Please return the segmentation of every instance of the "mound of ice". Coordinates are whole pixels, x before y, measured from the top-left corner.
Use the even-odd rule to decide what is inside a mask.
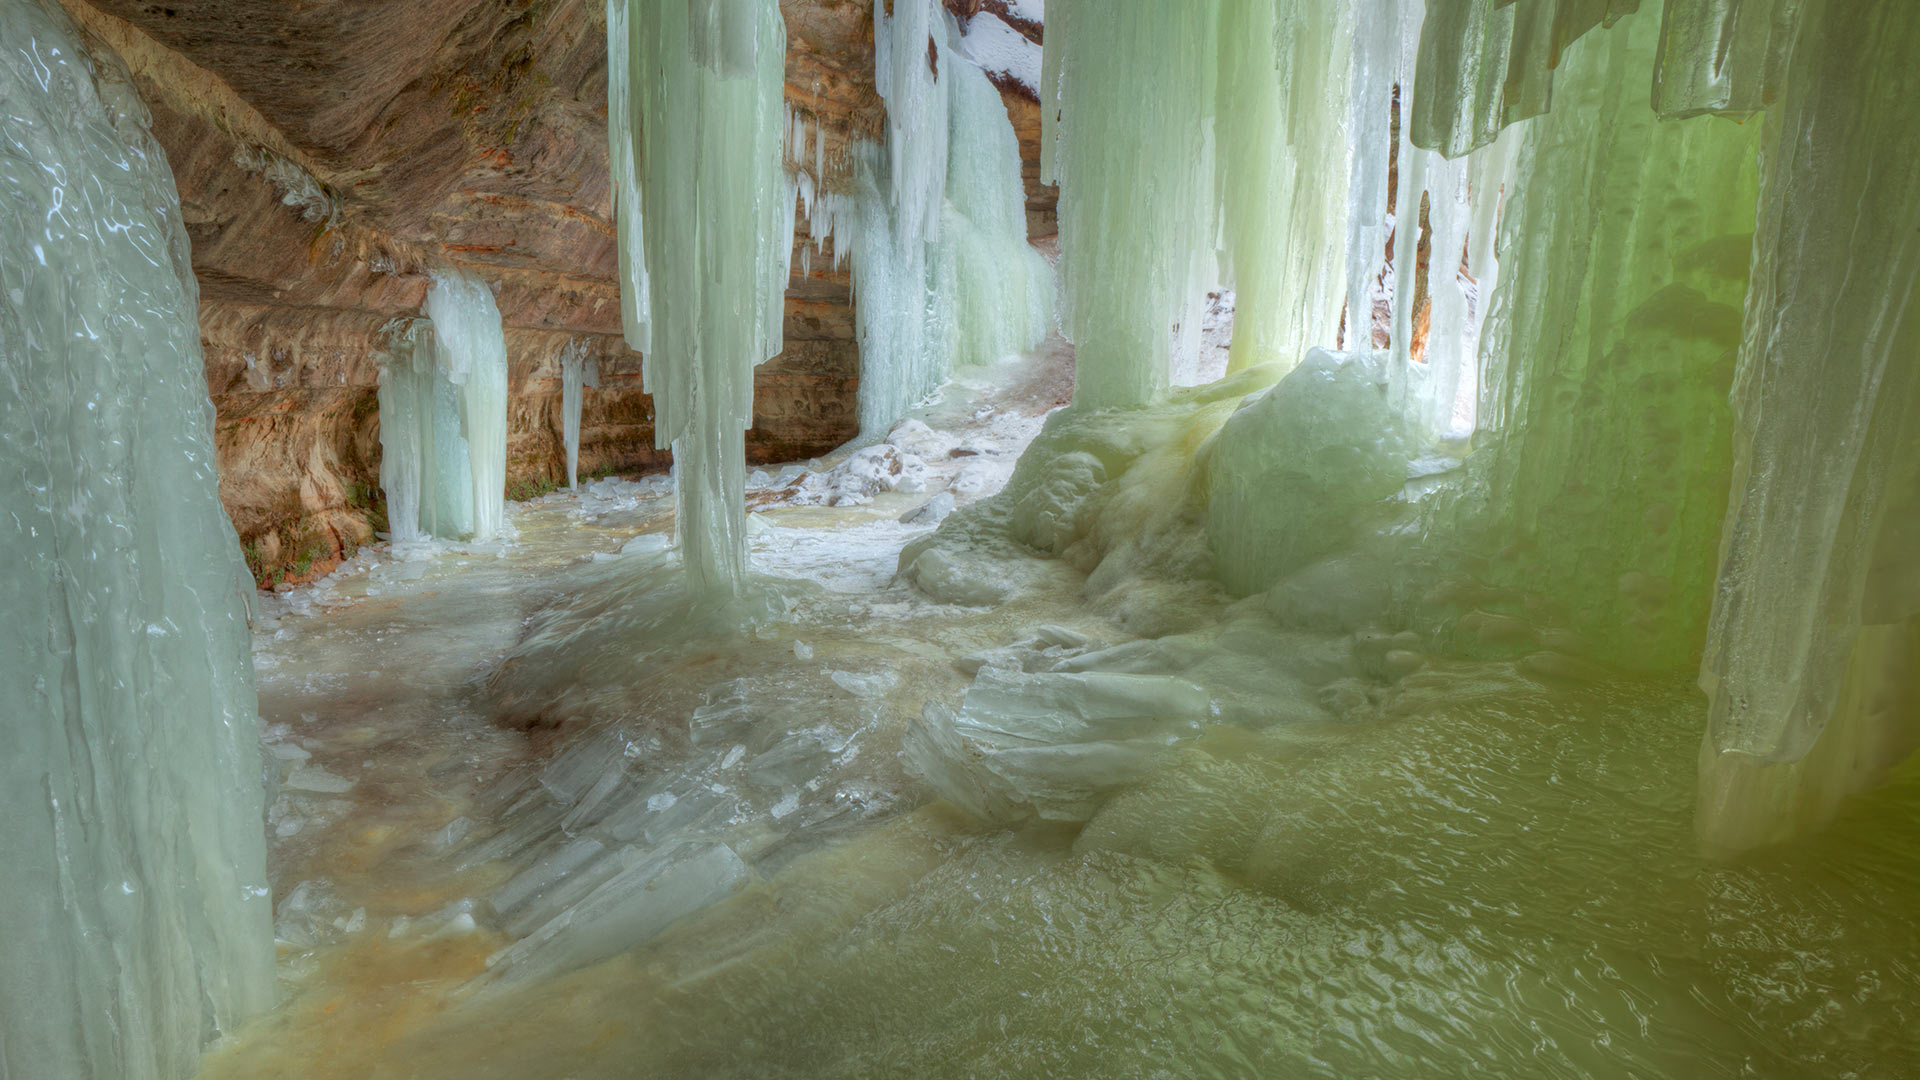
[[[1363,529],[1367,515],[1405,486],[1411,445],[1398,411],[1387,399],[1385,353],[1338,354],[1315,348],[1283,381],[1249,401],[1224,424],[1212,445],[1208,473],[1206,531],[1219,579],[1230,591],[1243,595],[1264,590],[1290,571],[1351,544]]]

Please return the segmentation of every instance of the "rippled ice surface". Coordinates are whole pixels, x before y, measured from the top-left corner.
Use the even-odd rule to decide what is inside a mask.
[[[1155,777],[1110,799],[1085,826],[989,827],[920,797],[897,763],[899,717],[966,684],[951,661],[1048,621],[1100,633],[1066,594],[1028,596],[995,613],[927,605],[889,580],[887,555],[902,543],[897,517],[926,496],[892,493],[854,509],[772,507],[756,552],[823,587],[779,625],[657,691],[674,724],[718,677],[743,673],[832,712],[835,700],[882,714],[849,778],[894,798],[859,827],[764,864],[739,893],[630,952],[559,978],[484,997],[463,992],[506,941],[480,904],[520,868],[487,864],[451,874],[437,855],[455,822],[479,819],[495,781],[547,756],[557,735],[503,730],[489,722],[485,677],[539,606],[591,579],[592,558],[665,526],[661,501],[617,486],[521,508],[514,545],[352,572],[332,587],[333,611],[268,617],[257,652],[265,710],[286,775],[273,865],[277,897],[315,882],[282,923],[285,1006],[208,1060],[205,1077],[404,1078],[951,1076],[1708,1077],[1907,1076],[1920,1056],[1920,780],[1910,770],[1815,840],[1725,863],[1697,857],[1691,837],[1692,776],[1704,705],[1684,684],[1545,687],[1494,664],[1440,668],[1411,676],[1345,723],[1265,728],[1220,725],[1174,751]],[[832,670],[876,677],[881,696],[832,695]]]

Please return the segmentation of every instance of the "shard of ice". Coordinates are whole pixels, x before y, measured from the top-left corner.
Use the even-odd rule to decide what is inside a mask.
[[[1198,732],[1211,713],[1208,694],[1178,677],[1089,671],[1026,673],[995,667],[982,668],[956,712],[934,702],[904,736],[902,754],[909,768],[942,796],[980,817],[1011,822],[1030,816],[1067,821],[1085,821],[1112,789],[1147,776],[1167,749]]]
[[[0,541],[0,701],[0,821],[0,1075],[41,1080],[180,1080],[194,1071],[202,1044],[273,1001],[272,914],[266,887],[261,774],[245,604],[252,585],[219,498],[197,316],[198,302],[174,180],[124,68],[109,54],[87,55],[65,13],[43,0],[0,0],[0,365],[9,388],[0,398],[0,470],[8,476]]]
[[[635,342],[634,320],[628,322],[629,344],[649,344],[642,372],[655,406],[655,445],[674,448],[678,541],[686,571],[700,587],[737,593],[746,571],[743,432],[752,424],[753,368],[780,352],[795,203],[793,187],[783,165],[785,28],[776,0],[628,0],[623,15],[609,18],[609,35],[627,30],[624,46],[610,40],[610,57],[625,56],[627,67],[610,82],[626,93],[609,121],[626,130],[613,139],[617,169],[626,167],[620,149],[631,139],[632,189],[616,191],[617,211],[630,238],[623,242],[623,296],[646,301],[645,342]],[[636,265],[626,250],[645,221],[644,263]]]

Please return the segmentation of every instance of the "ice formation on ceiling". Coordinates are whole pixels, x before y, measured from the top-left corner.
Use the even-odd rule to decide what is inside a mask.
[[[793,184],[783,165],[785,27],[775,0],[632,1],[609,8],[610,112],[628,345],[644,353],[643,376],[655,407],[655,443],[674,451],[679,546],[688,574],[701,587],[736,593],[746,572],[743,433],[752,423],[752,369],[780,351],[795,209]]]
[[[1919,364],[1911,363],[1915,198],[1899,161],[1920,137],[1903,50],[1920,40],[1920,14],[1908,5],[1705,0],[1502,3],[1497,0],[1211,0],[1123,5],[1055,0],[1044,47],[1042,172],[1061,186],[1063,326],[1077,346],[1076,412],[1127,405],[1132,436],[1060,419],[1000,498],[955,518],[902,555],[903,571],[934,593],[988,603],[1010,580],[979,575],[967,545],[1057,553],[1091,570],[1090,590],[1113,589],[1119,555],[1166,568],[1190,561],[1138,532],[1204,526],[1204,573],[1239,595],[1269,591],[1268,610],[1352,623],[1358,597],[1372,597],[1372,621],[1412,628],[1456,654],[1526,657],[1537,671],[1702,669],[1714,704],[1703,778],[1705,831],[1739,842],[1816,815],[1913,741],[1886,726],[1911,703],[1919,590],[1910,559]],[[1233,368],[1261,372],[1241,413],[1223,424],[1207,394],[1166,396],[1170,354],[1195,328],[1206,285],[1221,279],[1239,292]],[[1140,451],[1177,433],[1189,440],[1190,511],[1156,515],[1139,473],[1174,480],[1167,453]],[[1381,354],[1326,358],[1273,385],[1315,348],[1367,350]],[[1795,767],[1834,717],[1843,721],[1820,762]]]
[[[252,585],[219,498],[197,316],[198,297],[173,178],[126,72],[109,55],[87,56],[68,17],[43,0],[0,0],[0,365],[10,389],[0,400],[0,468],[8,477],[6,526],[0,529],[0,696],[8,712],[0,727],[0,919],[0,1075],[61,1080],[108,1076],[142,1080],[177,1080],[194,1072],[202,1043],[273,1003],[273,946],[262,828],[262,781],[245,605]]]
[[[503,324],[492,293],[484,281],[459,271],[435,272],[426,305],[427,320],[408,322],[396,339],[382,373],[379,395],[382,446],[381,483],[387,496],[389,525],[394,541],[405,544],[431,537],[488,541],[504,529],[507,369]]]
[[[814,124],[810,151],[804,114],[794,116],[788,144],[814,247],[802,251],[803,269],[830,244],[836,264],[852,261],[861,362],[860,416],[863,435],[877,439],[915,403],[935,391],[958,365],[982,363],[1029,351],[1041,344],[1051,324],[1054,282],[1050,265],[1027,241],[1018,145],[1000,93],[982,71],[954,49],[950,17],[932,0],[908,0],[876,13],[876,83],[888,109],[887,137],[883,147],[858,139],[847,154],[852,190],[825,191],[825,133]]]

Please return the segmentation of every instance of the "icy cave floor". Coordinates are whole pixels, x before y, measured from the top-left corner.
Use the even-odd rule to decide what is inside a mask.
[[[1400,680],[1337,724],[1213,724],[1100,806],[1087,824],[987,825],[930,796],[900,761],[910,719],[968,687],[967,657],[1022,642],[1039,652],[1128,637],[1084,606],[1071,575],[991,609],[939,606],[894,579],[897,553],[954,499],[963,505],[996,489],[1069,382],[1059,348],[1043,363],[972,374],[884,448],[757,477],[753,567],[779,585],[771,615],[608,677],[593,642],[576,636],[543,653],[523,649],[549,605],[577,605],[617,579],[655,572],[672,502],[664,482],[599,481],[512,509],[509,541],[404,557],[373,549],[317,587],[262,599],[254,649],[264,723],[279,782],[269,819],[284,1004],[208,1056],[204,1078],[979,1076],[1701,1076],[1895,1075],[1920,1052],[1920,883],[1906,855],[1920,845],[1920,779],[1910,774],[1852,805],[1838,826],[1805,844],[1729,863],[1699,858],[1690,833],[1698,693],[1679,683],[1546,684],[1497,664],[1441,666]],[[646,886],[690,914],[607,959],[580,937],[566,869],[611,835],[680,860]],[[625,797],[640,815],[627,833],[600,820],[591,842],[568,822]],[[525,666],[570,650],[584,656],[564,687]]]

